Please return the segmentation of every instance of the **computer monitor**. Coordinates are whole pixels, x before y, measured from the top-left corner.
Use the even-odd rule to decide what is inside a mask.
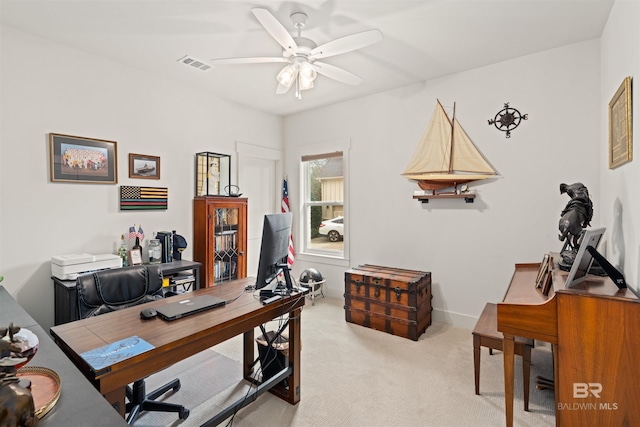
[[[566,281],[565,287],[570,288],[584,281],[593,262],[593,257],[592,252],[587,249],[589,247],[596,249],[605,231],[605,228],[599,228],[595,229],[585,230],[584,231],[580,239],[579,247],[575,258]]]
[[[286,276],[288,276],[287,260],[289,247],[289,240],[291,232],[292,217],[292,213],[281,213],[279,214],[268,214],[264,216],[260,255],[256,282],[255,287],[258,290],[268,287],[266,290],[275,290],[278,281],[274,281],[280,271],[286,269]],[[287,287],[291,286],[290,279],[288,279]]]

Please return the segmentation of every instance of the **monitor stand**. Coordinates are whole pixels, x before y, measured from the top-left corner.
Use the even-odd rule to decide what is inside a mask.
[[[266,286],[270,289],[260,289],[260,297],[267,297],[267,298],[279,295],[287,295],[295,290],[290,274],[290,270],[288,264],[284,263],[285,264],[277,264],[276,266],[277,268],[272,280],[276,280],[276,286]],[[283,288],[277,281],[277,277],[281,270],[283,274],[285,279],[285,285]]]
[[[287,263],[283,263],[278,265],[278,268],[281,269],[285,278],[286,289],[285,289],[287,293],[291,293],[294,289],[293,283],[290,275],[290,271],[289,267]]]

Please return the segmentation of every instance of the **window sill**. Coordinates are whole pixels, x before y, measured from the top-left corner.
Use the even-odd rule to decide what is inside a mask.
[[[321,253],[313,253],[305,252],[296,254],[296,260],[304,261],[336,266],[349,267],[350,263],[349,259],[345,258],[341,256],[333,256],[329,254]]]

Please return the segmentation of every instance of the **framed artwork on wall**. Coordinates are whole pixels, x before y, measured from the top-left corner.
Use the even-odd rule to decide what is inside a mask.
[[[50,178],[52,182],[98,183],[107,184],[117,184],[117,143],[112,141],[67,135],[61,134],[49,133],[50,149]]]
[[[632,110],[631,77],[627,76],[624,80],[609,103],[609,169],[613,169],[632,160]]]
[[[160,179],[160,157],[154,156],[129,153],[129,178],[158,179]]]

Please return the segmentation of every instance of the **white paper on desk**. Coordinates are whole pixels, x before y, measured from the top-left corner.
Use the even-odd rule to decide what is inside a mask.
[[[121,361],[140,354],[156,347],[137,336],[132,336],[122,340],[79,354],[92,368],[96,372]]]

